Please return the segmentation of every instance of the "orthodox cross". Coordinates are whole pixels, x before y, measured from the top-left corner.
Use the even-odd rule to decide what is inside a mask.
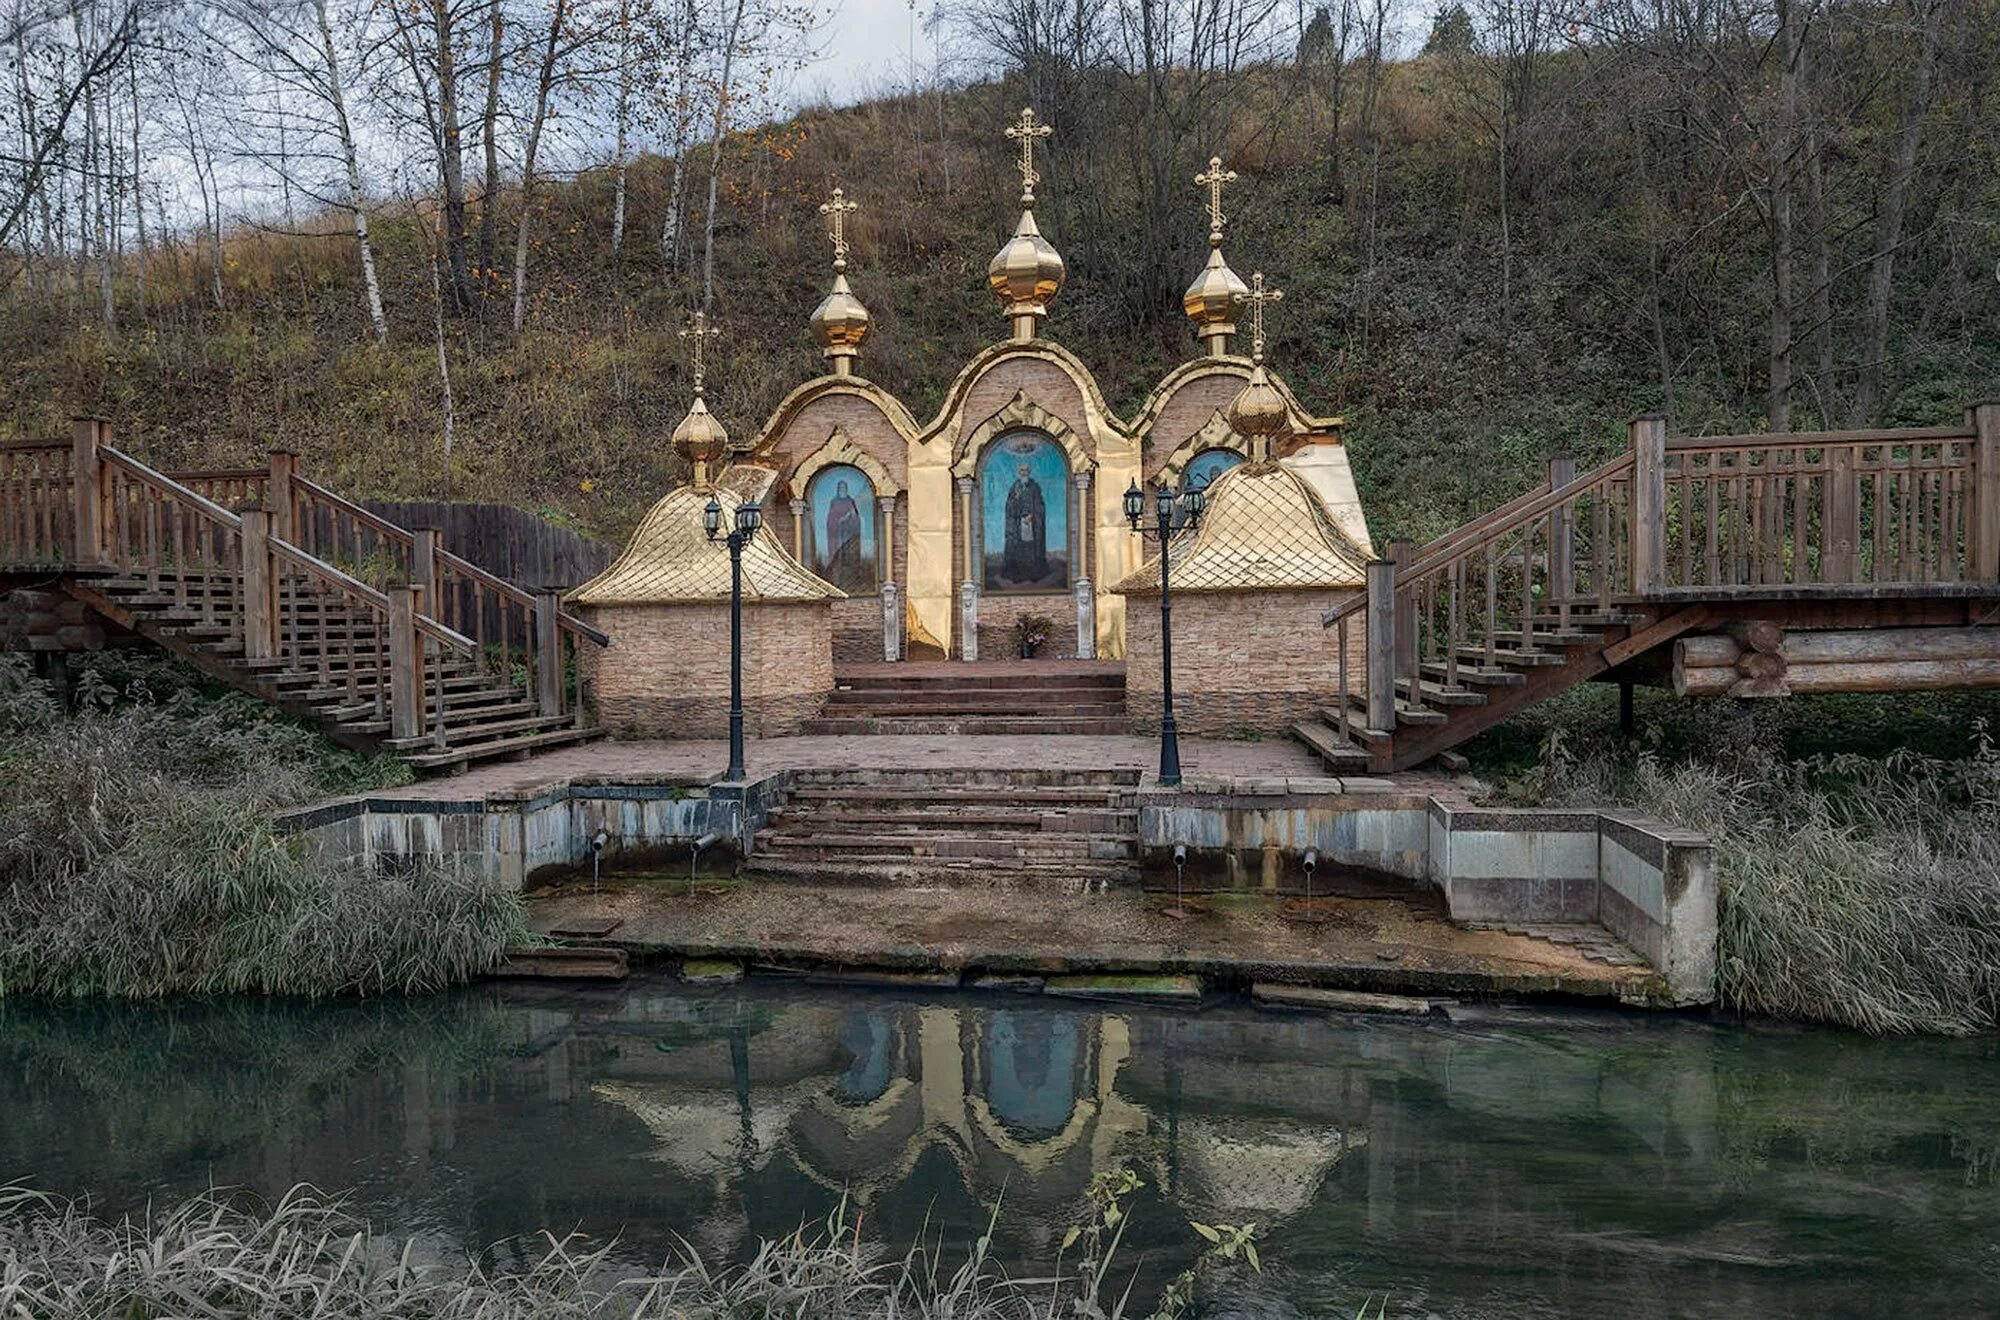
[[[1016,123],[1005,129],[1005,136],[1020,143],[1020,158],[1018,166],[1022,180],[1022,192],[1021,201],[1024,206],[1033,203],[1033,186],[1042,179],[1034,168],[1034,142],[1052,135],[1052,127],[1044,123],[1038,123],[1033,108],[1023,108]]]
[[[1236,172],[1223,170],[1221,157],[1215,156],[1210,158],[1207,171],[1194,177],[1195,185],[1208,189],[1208,210],[1212,240],[1219,242],[1224,223],[1222,204],[1222,191],[1224,186],[1237,180]]]
[[[692,340],[694,393],[698,395],[702,394],[704,386],[704,340],[720,337],[720,328],[710,326],[705,312],[696,311],[690,319],[690,323],[677,333],[682,340]]]
[[[1261,361],[1265,345],[1264,320],[1264,304],[1278,302],[1284,297],[1282,290],[1266,288],[1262,271],[1253,274],[1251,292],[1244,298],[1250,304],[1252,335],[1252,360]]]
[[[819,207],[819,212],[828,219],[830,226],[828,237],[834,248],[834,266],[837,273],[844,270],[848,244],[844,236],[844,222],[846,216],[858,210],[858,204],[846,199],[843,189],[836,187],[832,191],[830,200]]]

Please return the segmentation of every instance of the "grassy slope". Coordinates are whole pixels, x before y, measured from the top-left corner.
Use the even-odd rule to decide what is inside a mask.
[[[1602,191],[1617,162],[1584,123],[1511,216],[1513,322],[1502,320],[1498,229],[1485,150],[1440,71],[1419,61],[1393,69],[1386,102],[1373,277],[1362,187],[1331,203],[1321,123],[1272,76],[1229,134],[1230,162],[1245,176],[1232,195],[1231,259],[1243,273],[1263,268],[1289,295],[1272,317],[1274,359],[1312,406],[1346,413],[1359,480],[1378,531],[1426,537],[1520,490],[1559,449],[1590,457],[1620,442],[1624,417],[1659,403],[1652,343],[1635,310],[1648,265],[1632,201]],[[198,253],[156,252],[142,316],[132,271],[122,280],[123,326],[110,336],[94,325],[87,302],[30,297],[21,283],[0,310],[0,434],[54,434],[76,410],[107,412],[141,452],[169,462],[253,460],[271,442],[296,445],[343,490],[418,497],[439,491],[440,409],[424,239],[405,203],[375,221],[393,333],[379,346],[365,332],[351,247],[331,221],[324,240],[241,233],[229,245],[225,309],[208,306]],[[852,282],[878,321],[862,367],[927,415],[967,356],[1003,331],[982,274],[1013,216],[1006,145],[992,129],[1020,92],[996,83],[925,101],[891,100],[808,114],[737,144],[729,156],[718,252],[721,326],[710,395],[733,433],[751,432],[787,390],[819,369],[803,323],[827,280],[816,202],[837,178],[860,199]],[[610,177],[601,172],[550,187],[537,207],[533,324],[518,341],[505,331],[507,292],[499,280],[488,316],[453,323],[450,335],[458,416],[452,494],[538,506],[614,538],[679,474],[665,438],[685,405],[687,380],[677,327],[696,290],[664,268],[656,243],[669,171],[650,158],[633,170],[629,248],[615,268],[608,257]],[[1115,404],[1129,410],[1190,345],[1171,294],[1134,301],[1114,291],[1133,266],[1131,162],[1097,138],[1090,187],[1046,185],[1040,217],[1072,266],[1050,330],[1095,367]],[[1687,353],[1677,400],[1687,428],[1754,421],[1759,311],[1731,294],[1751,286],[1754,242],[1703,253],[1702,292],[1671,331]],[[1981,384],[1963,365],[1937,365],[1899,405],[1910,420],[1934,421],[1958,408]],[[1180,281],[1199,268],[1202,225],[1191,185],[1176,223]],[[1109,217],[1110,237],[1084,244],[1085,203]],[[1349,144],[1348,178],[1362,180],[1358,144]]]

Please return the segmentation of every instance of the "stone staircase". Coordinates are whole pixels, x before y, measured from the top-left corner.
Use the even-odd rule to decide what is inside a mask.
[[[318,726],[330,739],[355,750],[398,753],[418,770],[451,769],[475,760],[530,752],[594,737],[596,731],[580,727],[572,714],[544,715],[530,692],[470,657],[438,647],[426,658],[425,701],[432,717],[422,735],[393,737],[388,640],[381,619],[338,595],[295,584],[277,590],[280,628],[294,638],[281,656],[248,658],[241,629],[226,620],[242,593],[240,574],[162,572],[154,575],[81,578],[67,589],[110,620],[189,661],[208,675]]]
[[[753,875],[826,883],[918,885],[932,883],[997,887],[1056,887],[1069,892],[1138,882],[1137,770],[886,769],[866,771],[800,771],[793,776],[785,802],[756,834],[744,870]]]
[[[840,672],[821,717],[808,723],[806,732],[816,734],[1056,734],[1097,735],[1129,733],[1123,665],[1086,662],[1045,661],[1012,663],[903,663],[860,667]]]

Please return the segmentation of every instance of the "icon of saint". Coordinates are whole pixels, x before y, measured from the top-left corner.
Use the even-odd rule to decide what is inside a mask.
[[[1034,585],[1049,574],[1047,550],[1047,514],[1043,491],[1031,477],[1029,464],[1020,462],[1017,466],[1017,479],[1008,492],[1004,506],[1005,524],[1002,570],[1003,579],[1016,585]]]
[[[825,516],[821,575],[834,585],[848,592],[866,591],[872,587],[872,573],[863,554],[861,513],[846,480],[838,480]]]

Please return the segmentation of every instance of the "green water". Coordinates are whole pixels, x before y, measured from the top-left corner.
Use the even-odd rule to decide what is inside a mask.
[[[844,1191],[876,1235],[904,1243],[927,1223],[953,1245],[975,1236],[997,1200],[1001,1254],[1023,1269],[1046,1268],[1093,1171],[1123,1163],[1145,1177],[1130,1255],[1153,1285],[1192,1252],[1189,1218],[1259,1223],[1269,1272],[1234,1283],[1209,1316],[1353,1315],[1364,1298],[1388,1296],[1390,1316],[1871,1316],[2000,1314],[2000,1041],[1889,1040],[1594,1014],[1455,1024],[1268,1014],[1226,1002],[1198,1012],[1071,1006],[1012,996],[910,995],[763,983],[704,994],[643,980],[616,989],[485,987],[424,1001],[310,1006],[247,1001],[106,1007],[0,1006],[0,1180],[21,1179],[119,1211],[220,1183],[275,1194],[299,1181],[354,1191],[359,1210],[438,1255],[467,1250],[504,1266],[531,1250],[503,1239],[547,1226],[612,1237],[635,1272],[662,1260],[677,1233],[719,1257],[829,1211]]]

